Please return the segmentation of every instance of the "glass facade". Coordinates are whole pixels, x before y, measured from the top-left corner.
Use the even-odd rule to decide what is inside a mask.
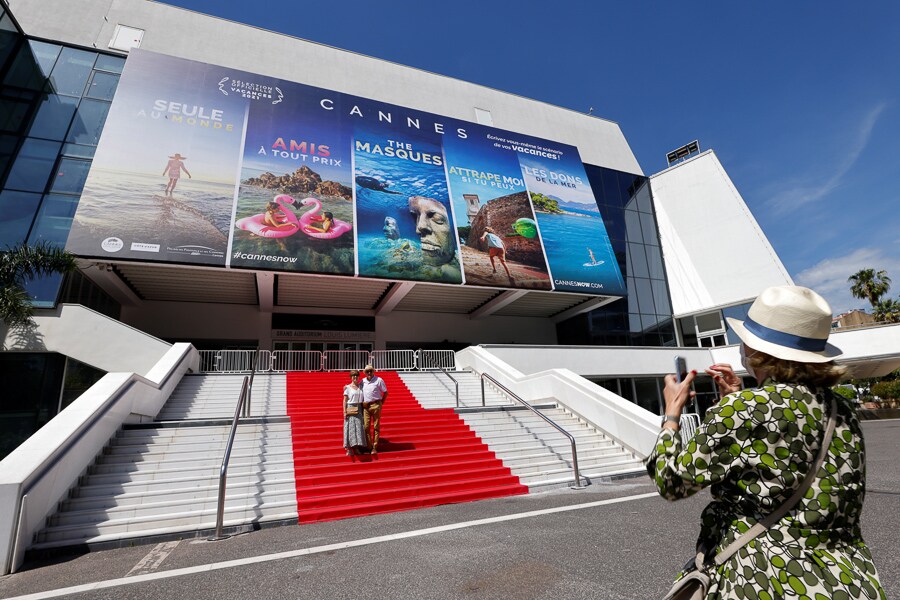
[[[557,325],[560,344],[643,346],[675,346],[676,342],[669,291],[666,278],[649,181],[646,177],[626,173],[591,165],[584,165],[595,195],[621,271],[626,279],[628,297],[614,302],[584,315],[579,315]]]
[[[7,13],[0,16],[0,216],[0,248],[19,244],[45,242],[58,247],[64,246],[72,220],[125,60],[120,57],[33,40],[27,40],[17,29]],[[31,282],[26,286],[37,306],[53,306],[63,278],[57,275]]]

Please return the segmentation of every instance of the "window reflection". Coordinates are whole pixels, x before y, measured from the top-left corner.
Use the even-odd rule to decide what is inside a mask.
[[[7,179],[6,188],[27,191],[43,192],[53,169],[61,144],[56,142],[28,138],[24,141]]]
[[[50,91],[61,95],[80,96],[84,93],[85,87],[96,57],[96,53],[70,48],[63,48],[58,60],[50,76]]]
[[[85,160],[62,158],[56,171],[56,175],[51,184],[51,192],[56,193],[64,193],[80,195],[85,183],[91,163]]]
[[[28,133],[29,137],[34,137],[60,141],[64,140],[78,104],[78,99],[50,94],[45,94],[42,100]]]
[[[95,71],[92,76],[86,94],[87,97],[112,101],[119,79],[119,75]]]
[[[28,244],[36,244],[42,242],[46,242],[58,247],[64,247],[67,239],[78,201],[77,197],[47,194],[44,198],[37,218],[28,239]]]
[[[0,222],[0,249],[23,243],[27,236],[41,200],[40,194],[7,190],[0,193],[0,214],[2,218]]]
[[[84,99],[78,108],[75,119],[72,125],[67,141],[82,144],[93,145],[97,144],[110,107],[108,102]]]
[[[3,84],[33,90],[41,90],[61,51],[61,47],[57,45],[34,41],[30,41],[21,46],[14,62],[4,78]]]

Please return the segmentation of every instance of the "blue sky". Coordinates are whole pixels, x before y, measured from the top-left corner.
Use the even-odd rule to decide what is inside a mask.
[[[666,152],[698,138],[703,149],[714,149],[796,283],[816,288],[830,301],[835,312],[869,305],[850,296],[846,277],[863,267],[885,268],[895,281],[891,296],[900,297],[900,25],[900,2],[885,0],[861,2],[714,2],[710,0],[677,2],[517,2],[513,11],[509,3],[460,0],[449,4],[405,0],[377,3],[349,0],[338,2],[267,2],[265,11],[239,0],[169,0],[171,4],[481,84],[580,111],[593,107],[594,114],[619,123],[646,175],[664,169]]]

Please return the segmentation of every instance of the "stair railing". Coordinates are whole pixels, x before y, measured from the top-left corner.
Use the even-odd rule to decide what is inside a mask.
[[[569,439],[571,445],[572,459],[574,478],[574,484],[570,487],[573,489],[583,489],[586,487],[582,484],[578,465],[576,445],[574,437],[560,426],[506,387],[493,377],[486,373],[482,373],[480,377],[481,383],[482,399],[483,407],[485,403],[485,389],[484,387],[486,379],[503,392],[510,398],[514,399],[546,422],[562,434]]]
[[[459,398],[459,386],[458,382],[454,377],[450,375],[444,367],[440,365],[437,365],[441,373],[448,377],[454,384],[455,388],[455,396],[456,406],[458,409],[460,405]]]
[[[216,523],[215,535],[208,539],[212,541],[226,539],[223,534],[224,510],[226,491],[227,472],[238,424],[241,416],[249,418],[253,382],[260,355],[258,347],[254,352],[250,375],[243,378],[241,390],[228,437],[222,462],[220,468]]]
[[[252,396],[252,386],[257,368],[262,355],[258,346],[254,352],[254,357],[252,361],[251,370],[247,391],[247,395],[242,415],[245,418],[250,416]]]
[[[250,378],[245,375],[243,382],[238,404],[236,408],[219,473],[219,483],[216,526],[215,533],[209,540],[214,541],[225,539],[223,533],[224,507],[226,491],[226,482],[228,466],[239,419],[242,410],[248,395]]]

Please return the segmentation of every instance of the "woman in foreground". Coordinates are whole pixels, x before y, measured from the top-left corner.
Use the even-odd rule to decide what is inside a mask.
[[[697,549],[709,564],[717,553],[780,507],[800,485],[818,455],[834,397],[837,422],[827,454],[804,497],[783,517],[714,570],[707,599],[885,599],[870,552],[862,539],[859,522],[865,491],[865,454],[862,433],[854,404],[830,391],[846,372],[832,361],[841,351],[827,343],[832,317],[828,302],[809,289],[793,286],[767,288],[754,302],[745,321],[727,319],[741,341],[742,364],[761,386],[741,391],[740,380],[728,364],[712,365],[708,371],[725,397],[709,411],[693,439],[682,441],[679,431],[679,418],[692,393],[690,388],[696,372],[689,373],[680,384],[669,374],[665,387],[666,419],[647,467],[663,498],[676,501],[711,485],[713,500],[703,511]]]

